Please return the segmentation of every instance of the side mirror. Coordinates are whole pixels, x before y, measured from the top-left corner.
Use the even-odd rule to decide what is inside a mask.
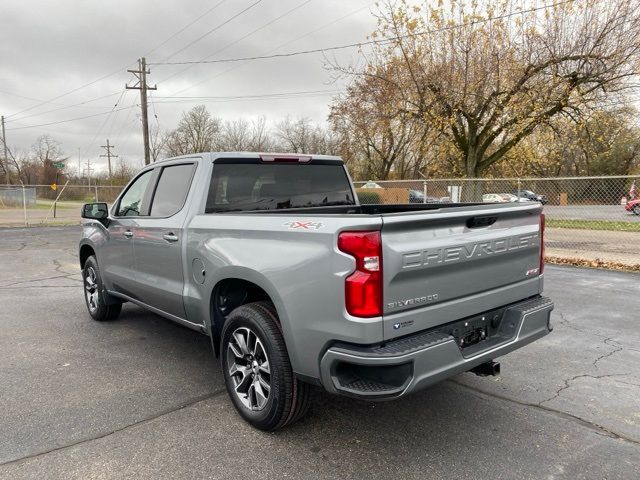
[[[92,219],[97,220],[103,222],[108,216],[108,207],[106,203],[91,203],[83,205],[81,213],[81,218]]]

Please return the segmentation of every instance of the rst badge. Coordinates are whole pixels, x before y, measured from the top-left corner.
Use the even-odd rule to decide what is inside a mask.
[[[317,230],[322,229],[324,225],[320,222],[302,221],[292,221],[282,224],[290,229],[299,230]]]

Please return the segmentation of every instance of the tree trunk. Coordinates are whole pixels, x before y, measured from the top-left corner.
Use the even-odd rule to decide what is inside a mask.
[[[470,180],[464,182],[463,184],[461,197],[464,202],[482,202],[482,182],[472,180],[478,178],[478,154],[476,142],[469,144],[465,160],[466,177]]]

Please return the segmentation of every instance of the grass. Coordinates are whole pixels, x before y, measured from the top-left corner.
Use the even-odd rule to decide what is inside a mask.
[[[27,210],[49,210],[52,206],[54,202],[53,200],[43,199],[37,199],[35,205],[31,204],[27,206]],[[64,209],[80,209],[84,203],[89,203],[91,202],[75,201],[58,201],[56,208],[57,210]],[[0,203],[0,209],[22,210],[22,205],[5,205],[4,207]]]
[[[58,201],[57,204],[56,209],[70,209],[79,208],[86,202],[80,201]],[[54,202],[51,200],[38,199],[36,202],[36,209],[42,209],[46,210],[50,209]]]
[[[636,222],[597,220],[572,220],[554,219],[546,218],[545,225],[550,228],[564,228],[573,229],[596,230],[617,231],[640,232],[640,221]]]

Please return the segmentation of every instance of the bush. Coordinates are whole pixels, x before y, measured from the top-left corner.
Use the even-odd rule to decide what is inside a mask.
[[[360,204],[380,204],[381,202],[380,194],[373,189],[360,189],[356,190]]]

